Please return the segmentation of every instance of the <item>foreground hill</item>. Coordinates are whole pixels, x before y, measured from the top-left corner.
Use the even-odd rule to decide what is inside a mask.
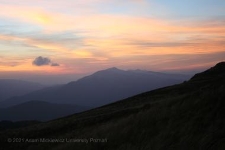
[[[80,106],[73,105],[67,104],[56,104],[40,101],[30,101],[7,108],[0,109],[0,121],[3,120],[17,121],[28,120],[32,120],[45,121],[50,120],[69,115],[83,111],[88,109],[88,108]]]
[[[12,98],[0,103],[1,106],[7,107],[22,103],[28,101],[36,100],[49,102],[54,103],[66,103],[79,105],[84,106],[97,107],[106,104],[138,94],[144,92],[158,88],[179,83],[180,83],[189,78],[188,76],[173,74],[167,74],[155,72],[136,70],[132,70],[126,71],[115,68],[112,68],[100,71],[99,71],[89,76],[87,76],[77,81],[71,82],[65,85],[58,86],[54,87],[49,87],[45,89],[27,94],[23,96],[17,97]]]
[[[138,95],[115,103],[74,115],[24,128],[4,131],[0,132],[0,140],[2,149],[21,149],[26,150],[30,149],[53,150],[75,150],[73,149],[92,150],[104,149],[111,150],[176,150],[224,150],[225,146],[225,72],[225,61],[218,64],[214,67],[202,73],[196,75],[190,80],[181,84],[163,88]],[[15,137],[21,137],[16,142]]]
[[[38,90],[42,88],[44,88],[44,86],[40,84],[31,82],[24,81],[11,79],[0,79],[0,101],[2,101],[7,99],[11,97],[18,96],[19,96],[30,93],[30,92]]]

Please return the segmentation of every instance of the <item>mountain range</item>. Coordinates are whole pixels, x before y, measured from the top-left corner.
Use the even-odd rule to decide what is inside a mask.
[[[22,96],[22,95],[30,93],[30,92],[38,90],[43,88],[46,86],[37,83],[25,81],[12,79],[0,79],[0,102],[12,97],[17,96]]]
[[[225,100],[225,62],[222,62],[209,69],[201,73],[194,75],[190,80],[177,85],[169,86],[147,92],[122,100],[97,108],[44,123],[38,123],[27,127],[0,131],[0,136],[1,148],[6,149],[21,149],[26,150],[31,149],[54,150],[52,149],[63,150],[83,149],[88,150],[101,149],[110,150],[114,149],[121,150],[135,150],[139,149],[146,150],[162,150],[166,149],[177,150],[188,150],[192,149],[197,150],[223,150],[225,147]],[[15,137],[19,137],[20,142],[9,143]],[[48,142],[37,142],[43,140]]]
[[[177,74],[170,74],[155,72],[139,70],[130,70],[126,71],[115,68],[110,68],[105,70],[99,71],[91,75],[69,83],[64,85],[55,86],[49,87],[20,96],[14,97],[6,100],[0,103],[1,107],[8,107],[23,103],[29,101],[44,101],[52,103],[67,104],[73,104],[82,106],[95,107],[101,106],[122,99],[144,92],[166,86],[175,84],[180,83],[190,78],[189,76]]]

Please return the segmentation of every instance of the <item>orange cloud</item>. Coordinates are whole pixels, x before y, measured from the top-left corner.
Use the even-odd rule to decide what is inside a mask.
[[[69,49],[60,45],[60,44],[53,43],[41,40],[34,39],[26,37],[22,37],[10,35],[0,35],[0,40],[5,41],[14,41],[21,42],[21,43],[36,47],[42,49],[50,51],[59,52],[65,52],[65,53],[70,50]]]
[[[62,72],[67,72],[62,68],[64,67],[57,67],[45,66],[39,67],[32,65],[33,59],[31,59],[27,58],[23,59],[16,57],[4,57],[4,59],[1,59],[0,67],[0,71],[3,72],[13,71],[16,72],[21,72],[25,71],[32,72],[52,73],[53,74],[57,73],[58,74]]]

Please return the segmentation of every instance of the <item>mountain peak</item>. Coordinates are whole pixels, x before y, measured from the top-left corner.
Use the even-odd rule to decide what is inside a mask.
[[[111,67],[113,68],[110,68],[103,70],[98,71],[93,74],[96,74],[109,73],[113,73],[124,72],[124,70],[119,69],[115,67]]]
[[[110,68],[106,69],[106,70],[111,71],[121,71],[121,70],[115,67]]]
[[[224,76],[225,74],[225,62],[220,62],[218,63],[213,67],[201,73],[199,73],[195,75],[191,78],[191,80],[206,78],[210,78],[218,76]]]
[[[209,71],[213,72],[217,71],[216,72],[220,71],[221,72],[225,72],[225,62],[221,62],[217,64],[213,67],[209,69]]]

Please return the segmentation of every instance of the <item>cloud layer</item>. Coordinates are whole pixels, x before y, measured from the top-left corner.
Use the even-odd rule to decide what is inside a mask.
[[[46,71],[57,73],[62,73],[70,71],[73,73],[82,72],[92,72],[97,70],[115,66],[125,68],[134,69],[138,68],[151,70],[161,68],[161,70],[165,70],[169,68],[181,68],[184,66],[199,66],[198,63],[204,64],[209,66],[217,61],[224,60],[217,54],[225,52],[225,8],[224,10],[225,2],[217,0],[213,1],[213,6],[200,0],[197,0],[193,3],[188,1],[184,2],[168,2],[161,0],[156,1],[148,0],[127,0],[123,1],[115,0],[85,0],[67,1],[61,0],[47,1],[41,0],[37,2],[30,0],[25,0],[20,2],[16,2],[11,0],[0,0],[0,71]],[[200,56],[208,57],[199,57],[198,61],[192,61],[191,57]],[[210,16],[205,10],[211,13],[214,6],[217,8]],[[51,59],[56,59],[61,63],[52,62]],[[208,56],[214,57],[210,61]],[[179,6],[180,9],[173,8]],[[191,15],[195,13],[197,17]],[[42,56],[49,56],[50,58]]]

